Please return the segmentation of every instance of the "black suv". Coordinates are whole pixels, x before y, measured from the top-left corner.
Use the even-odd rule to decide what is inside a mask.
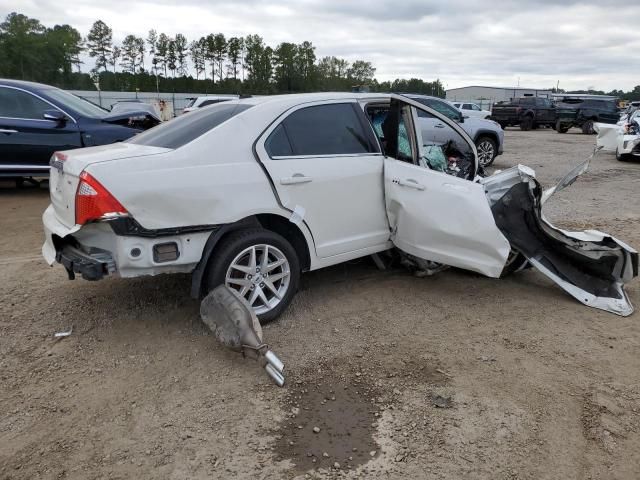
[[[620,116],[615,99],[588,99],[566,97],[556,102],[556,112],[557,116],[556,121],[555,128],[558,133],[566,133],[572,127],[576,127],[580,128],[584,134],[591,134],[595,133],[593,126],[594,123],[603,123],[614,124],[619,121]]]

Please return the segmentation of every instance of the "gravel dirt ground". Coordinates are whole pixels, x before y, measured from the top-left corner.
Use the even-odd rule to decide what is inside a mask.
[[[0,479],[24,479],[385,478],[430,479],[640,479],[640,313],[624,318],[582,306],[533,269],[498,280],[454,269],[418,279],[402,269],[378,271],[368,259],[306,274],[299,295],[283,317],[263,330],[266,338],[286,365],[287,385],[277,389],[256,364],[218,346],[198,317],[198,303],[190,298],[188,275],[98,281],[68,281],[62,267],[49,268],[40,257],[42,238],[40,216],[49,200],[43,189],[16,189],[8,185],[0,188],[3,215],[0,219]],[[640,163],[622,163],[604,153],[593,160],[590,171],[547,203],[546,212],[556,223],[573,228],[596,227],[640,247]],[[573,131],[563,136],[549,130],[524,132],[508,129],[505,154],[496,160],[495,169],[522,163],[533,167],[546,187],[590,154],[595,138]],[[626,288],[633,303],[640,307],[640,282],[636,279]],[[74,327],[71,336],[55,340],[52,333]]]

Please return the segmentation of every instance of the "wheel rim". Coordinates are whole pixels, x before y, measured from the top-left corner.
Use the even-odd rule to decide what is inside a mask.
[[[257,315],[263,314],[278,306],[286,294],[289,288],[291,275],[289,262],[281,250],[271,245],[260,244],[248,247],[238,254],[231,263],[226,273],[225,280],[225,285],[235,290],[246,299]]]
[[[494,147],[491,142],[487,141],[482,141],[477,147],[480,165],[485,166],[493,160],[494,152]]]

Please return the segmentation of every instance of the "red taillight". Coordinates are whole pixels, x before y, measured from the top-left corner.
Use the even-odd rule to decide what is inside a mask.
[[[75,212],[76,224],[82,225],[88,222],[105,218],[126,215],[128,212],[113,195],[93,177],[88,173],[83,171],[80,175],[80,182],[77,189],[75,203]]]

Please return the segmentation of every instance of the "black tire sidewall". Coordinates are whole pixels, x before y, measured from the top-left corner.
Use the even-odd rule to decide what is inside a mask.
[[[527,116],[528,117],[525,117],[521,120],[520,125],[521,130],[526,131],[532,130],[531,129],[533,125],[533,120],[531,117]]]
[[[289,263],[291,277],[289,287],[283,299],[274,309],[258,316],[260,323],[265,324],[275,320],[288,306],[298,290],[301,272],[299,260],[295,250],[285,238],[274,232],[264,229],[257,228],[236,231],[228,235],[213,251],[209,260],[206,276],[205,292],[208,292],[219,285],[224,284],[226,273],[231,263],[240,252],[252,245],[263,244],[271,245],[279,249],[286,257]]]

